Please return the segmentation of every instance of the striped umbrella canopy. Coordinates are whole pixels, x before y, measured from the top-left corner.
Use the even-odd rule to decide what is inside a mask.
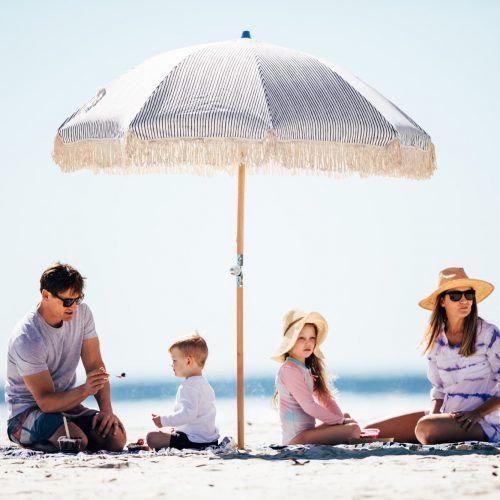
[[[57,131],[52,158],[66,172],[85,168],[108,173],[145,173],[152,172],[209,174],[222,171],[238,174],[237,264],[231,269],[237,280],[237,374],[238,396],[238,446],[244,447],[243,416],[243,221],[245,173],[310,173],[335,176],[354,174],[362,176],[378,175],[418,179],[429,178],[435,169],[434,147],[429,136],[409,117],[372,88],[348,72],[328,62],[301,52],[252,40],[248,31],[244,32],[241,39],[190,47],[163,53],[146,61],[99,90],[93,98],[65,120]]]
[[[389,101],[356,77],[332,64],[304,53],[252,40],[247,34],[242,39],[185,48],[161,54],[146,61],[99,90],[93,98],[68,118],[59,128],[55,141],[53,158],[65,172],[85,168],[110,172],[189,172],[203,174],[221,170],[235,171],[242,160],[250,172],[298,172],[304,170],[333,175],[360,174],[420,178],[430,177],[435,167],[434,149],[429,136],[410,118]]]

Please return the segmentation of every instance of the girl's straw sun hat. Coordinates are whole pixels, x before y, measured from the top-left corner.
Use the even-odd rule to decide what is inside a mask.
[[[315,324],[317,331],[316,343],[313,353],[319,358],[324,359],[324,356],[319,347],[324,341],[327,335],[328,329],[328,325],[323,316],[316,312],[311,312],[307,313],[297,309],[292,309],[283,316],[283,338],[276,352],[271,358],[276,361],[282,363],[285,361],[285,354],[292,349],[301,331],[305,324]]]
[[[463,268],[451,267],[453,268],[446,268],[439,273],[438,288],[430,295],[426,298],[420,301],[419,304],[423,309],[433,310],[436,304],[436,301],[440,294],[448,290],[461,287],[470,287],[474,289],[476,293],[476,302],[479,303],[492,293],[494,286],[490,283],[482,280],[472,279],[468,278]]]

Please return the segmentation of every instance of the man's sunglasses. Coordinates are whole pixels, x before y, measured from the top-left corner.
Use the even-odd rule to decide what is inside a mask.
[[[443,294],[444,295],[448,295],[451,301],[456,302],[460,301],[462,298],[462,296],[465,296],[465,299],[471,301],[475,298],[475,290],[468,290],[466,291],[448,291]]]
[[[72,306],[74,304],[78,305],[81,304],[84,298],[84,294],[76,298],[64,298],[60,297],[57,293],[53,293],[51,292],[52,295],[62,301],[64,307],[68,308]]]

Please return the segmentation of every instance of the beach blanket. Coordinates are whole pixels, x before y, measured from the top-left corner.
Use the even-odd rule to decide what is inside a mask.
[[[389,455],[405,455],[409,454],[445,456],[463,454],[472,454],[495,455],[500,454],[500,443],[494,443],[474,441],[433,445],[426,445],[392,442],[376,442],[347,445],[293,445],[289,446],[275,445],[264,445],[242,450],[237,449],[234,440],[230,438],[222,441],[221,445],[203,450],[165,448],[158,451],[118,452],[109,452],[103,451],[96,453],[81,452],[76,455],[57,453],[48,454],[43,452],[26,449],[11,445],[7,446],[0,446],[0,459],[41,459],[48,458],[75,459],[81,461],[93,460],[97,458],[104,461],[108,458],[131,457],[139,459],[167,456],[188,457],[195,455],[226,459],[250,459],[281,460],[322,460],[364,457],[374,455],[380,456]]]

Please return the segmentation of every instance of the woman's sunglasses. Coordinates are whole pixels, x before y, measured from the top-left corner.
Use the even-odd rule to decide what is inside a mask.
[[[84,298],[84,294],[76,298],[64,298],[60,297],[57,293],[53,293],[51,292],[52,295],[62,301],[64,307],[67,308],[71,307],[74,304],[78,305],[81,304]]]
[[[475,298],[475,290],[468,290],[466,291],[448,291],[443,294],[444,295],[448,295],[451,301],[456,302],[460,301],[462,298],[462,296],[465,296],[465,299],[471,301]]]

